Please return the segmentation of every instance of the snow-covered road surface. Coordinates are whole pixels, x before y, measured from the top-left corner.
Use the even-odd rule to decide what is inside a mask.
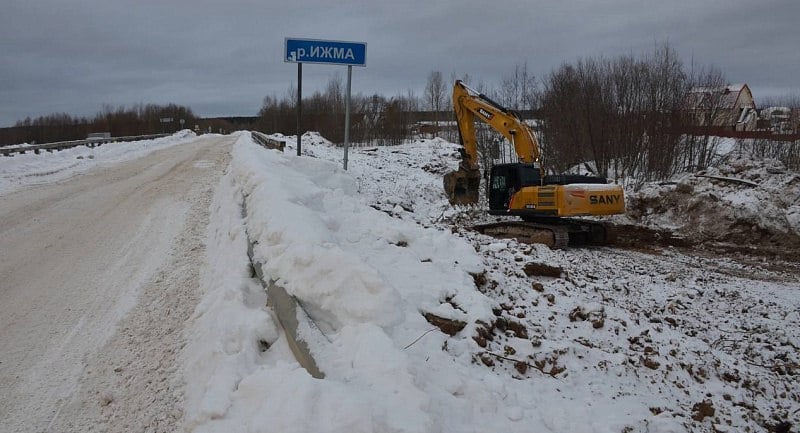
[[[182,384],[176,361],[182,338],[182,325],[197,304],[197,276],[202,265],[209,204],[215,186],[229,159],[232,137],[206,137],[156,151],[145,157],[88,172],[58,183],[33,186],[0,196],[0,390],[0,418],[3,432],[42,431],[99,431],[124,430],[173,431],[182,411]]]

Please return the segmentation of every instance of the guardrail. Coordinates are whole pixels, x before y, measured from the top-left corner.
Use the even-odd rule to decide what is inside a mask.
[[[285,337],[291,351],[300,365],[306,369],[313,378],[320,379],[324,378],[325,374],[318,366],[311,347],[316,343],[317,347],[326,338],[313,319],[306,311],[298,299],[291,295],[281,286],[263,272],[264,264],[255,257],[255,247],[259,242],[251,238],[245,226],[245,234],[248,245],[247,253],[255,276],[261,281],[262,286],[267,294],[267,305],[272,307],[284,332]],[[247,204],[246,200],[242,203],[241,214],[243,218],[247,218]]]
[[[262,146],[269,149],[274,149],[283,152],[285,148],[285,141],[273,139],[269,137],[262,133],[255,131],[251,131],[251,135],[256,142]]]
[[[0,155],[5,156],[11,156],[14,154],[24,154],[28,152],[33,152],[37,154],[43,150],[49,152],[56,151],[79,146],[84,145],[88,147],[95,147],[103,144],[124,141],[135,141],[151,139],[169,136],[171,134],[149,134],[151,135],[127,136],[121,137],[95,138],[83,140],[79,140],[56,142],[25,146],[16,146],[0,147]]]

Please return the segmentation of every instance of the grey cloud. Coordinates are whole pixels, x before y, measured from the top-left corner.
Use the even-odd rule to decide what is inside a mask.
[[[748,1],[742,0],[712,0],[636,1],[632,0],[518,1],[479,2],[472,0],[453,2],[298,1],[286,2],[245,0],[219,1],[164,1],[39,0],[5,5],[0,24],[0,126],[7,126],[22,118],[62,111],[77,115],[92,115],[105,104],[123,105],[172,102],[191,106],[199,115],[255,115],[265,94],[283,95],[296,78],[296,66],[282,62],[283,41],[286,36],[364,41],[368,43],[368,67],[354,69],[353,92],[395,94],[413,90],[421,94],[428,72],[439,69],[447,77],[466,74],[493,84],[517,64],[526,62],[539,78],[564,62],[587,56],[648,53],[657,42],[669,41],[687,63],[718,65],[731,81],[749,83],[757,99],[784,93],[800,94],[795,72],[800,68],[800,57],[795,53],[800,34],[795,18],[800,16],[800,3],[795,0]],[[345,69],[310,64],[304,71],[304,91],[323,90],[328,77]]]

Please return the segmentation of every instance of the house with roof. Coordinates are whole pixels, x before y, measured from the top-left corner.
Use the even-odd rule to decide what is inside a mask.
[[[732,131],[752,131],[756,129],[758,117],[756,106],[751,90],[747,84],[736,84],[719,87],[696,87],[691,89],[688,94],[685,106],[691,124],[696,127],[704,127]]]

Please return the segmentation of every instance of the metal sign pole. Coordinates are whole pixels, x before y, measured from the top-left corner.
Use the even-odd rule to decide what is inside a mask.
[[[298,62],[298,76],[297,99],[297,143],[296,148],[297,152],[297,156],[301,156],[301,133],[302,93],[302,62]]]
[[[348,147],[349,141],[350,119],[351,91],[352,65],[348,65],[347,88],[345,112],[345,120],[344,143],[344,150],[343,169],[347,171],[348,159]]]

